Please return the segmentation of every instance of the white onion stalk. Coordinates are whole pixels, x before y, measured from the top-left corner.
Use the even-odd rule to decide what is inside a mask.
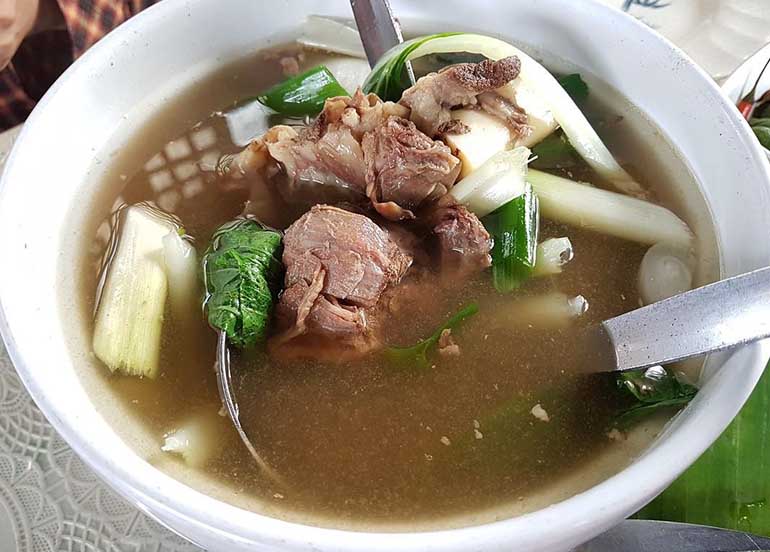
[[[562,237],[560,238],[552,238],[538,244],[536,256],[536,263],[533,272],[533,276],[540,277],[558,274],[562,272],[564,265],[571,261],[574,255],[572,244],[568,237]]]
[[[301,26],[300,37],[296,40],[299,44],[328,52],[341,54],[365,59],[366,57],[359,33],[355,28],[335,20],[320,16],[311,15],[307,17]]]
[[[163,320],[168,284],[162,257],[162,238],[175,228],[173,222],[161,216],[152,208],[144,204],[128,206],[121,212],[117,232],[113,237],[112,251],[104,276],[97,308],[93,339],[93,349],[96,356],[112,371],[127,375],[155,378],[158,372]]]
[[[180,426],[165,435],[161,450],[165,452],[180,455],[189,466],[198,468],[203,466],[214,457],[221,447],[222,441],[222,436],[227,433],[221,418],[216,413],[202,412],[188,419]]]
[[[568,94],[546,68],[516,47],[501,40],[477,34],[463,33],[455,35],[434,38],[426,41],[408,54],[407,59],[411,60],[427,55],[439,53],[464,52],[480,54],[491,60],[496,60],[515,55],[521,60],[521,71],[518,78],[525,87],[537,91],[540,100],[547,106],[575,149],[600,176],[610,182],[620,191],[627,194],[639,196],[645,196],[643,188],[619,165],[581,111]],[[386,62],[412,44],[426,38],[422,37],[408,41],[387,52],[373,69],[370,76],[375,74]]]
[[[498,312],[490,322],[497,327],[506,329],[519,328],[554,329],[565,327],[587,312],[589,306],[587,300],[581,295],[570,297],[563,293],[557,292],[553,292],[542,295],[501,302]]]
[[[532,186],[539,199],[541,216],[560,222],[648,245],[663,243],[689,250],[693,245],[693,236],[687,225],[671,211],[661,206],[645,201],[602,189],[583,185],[570,180],[539,171],[530,169],[527,174],[526,179]]]
[[[357,88],[361,86],[369,73],[370,69],[368,62],[364,59],[350,57],[330,56],[324,56],[314,61],[315,65],[324,65],[333,74],[336,79],[345,90],[352,94]]]
[[[691,266],[695,263],[691,251],[662,243],[653,246],[647,251],[639,267],[638,286],[640,295],[644,304],[651,304],[692,289],[693,276]]]
[[[465,205],[480,218],[488,214],[523,193],[526,185],[527,164],[530,156],[530,150],[525,147],[518,147],[512,150],[501,151],[492,156],[477,169],[457,183],[451,191],[451,195],[460,203]]]
[[[168,293],[172,311],[177,322],[182,322],[189,319],[192,312],[200,302],[199,300],[200,292],[198,276],[198,263],[197,254],[191,243],[181,237],[178,231],[173,230],[164,236],[162,240],[163,248],[163,254],[168,282]]]

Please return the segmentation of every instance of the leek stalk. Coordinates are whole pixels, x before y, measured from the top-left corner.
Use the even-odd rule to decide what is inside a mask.
[[[141,204],[127,207],[120,212],[111,257],[106,265],[96,313],[93,341],[94,354],[112,371],[135,376],[156,377],[158,372],[161,338],[168,284],[163,257],[163,238],[177,229],[172,220],[160,216],[149,206]]]
[[[528,55],[512,45],[496,38],[470,33],[446,33],[420,37],[405,42],[388,51],[374,68],[364,84],[364,91],[377,93],[382,99],[398,100],[404,89],[402,77],[403,67],[406,62],[426,55],[441,53],[466,52],[482,55],[493,61],[516,55],[521,61],[521,72],[515,81],[501,88],[501,93],[518,83],[537,92],[538,96],[548,107],[575,149],[600,176],[610,182],[621,192],[632,195],[643,196],[645,192],[617,162],[569,94],[548,70]],[[521,102],[517,103],[528,112],[528,106]],[[515,96],[515,89],[509,95]]]
[[[276,85],[257,97],[258,101],[264,105],[283,115],[300,117],[317,115],[322,109],[326,100],[333,97],[349,95],[325,66],[318,66]]]
[[[519,288],[523,281],[531,276],[536,264],[537,240],[539,225],[538,199],[528,184],[523,193],[484,218],[483,223],[494,240],[494,244],[491,254],[493,283],[498,292],[507,293]]]

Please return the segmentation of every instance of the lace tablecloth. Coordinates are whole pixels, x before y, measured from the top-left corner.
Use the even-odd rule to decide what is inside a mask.
[[[180,538],[143,514],[116,494],[88,468],[53,429],[25,390],[0,340],[0,552],[198,552],[202,550]],[[18,132],[18,128],[0,134],[0,170]]]
[[[117,495],[90,470],[56,433],[28,395],[9,360],[4,347],[0,343],[0,552],[196,552],[200,549],[170,532],[140,512]]]

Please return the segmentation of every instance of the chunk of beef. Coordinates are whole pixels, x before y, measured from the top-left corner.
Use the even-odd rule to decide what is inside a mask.
[[[413,211],[422,204],[443,196],[451,189],[460,171],[460,162],[443,142],[433,140],[418,130],[412,122],[402,118],[391,116],[385,122],[364,134],[362,144],[366,166],[366,192],[376,210],[388,220],[414,219]]]
[[[356,201],[363,197],[365,190],[365,168],[362,150],[359,143],[353,136],[349,128],[338,124],[329,126],[324,134],[316,139],[309,137],[307,131],[298,133],[292,129],[294,135],[289,138],[266,144],[270,155],[284,167],[286,176],[286,183],[278,188],[287,201],[308,204],[320,202]]]
[[[460,173],[460,162],[443,142],[431,140],[406,119],[409,110],[401,105],[381,101],[374,94],[364,95],[359,89],[353,96],[328,99],[323,111],[312,125],[299,131],[287,126],[276,126],[254,142],[236,157],[234,164],[241,176],[251,175],[257,187],[267,180],[278,180],[276,187],[287,204],[303,206],[303,210],[319,203],[342,203],[360,204],[370,201],[380,214],[390,220],[413,218],[415,209],[446,194]],[[264,171],[269,167],[271,176],[265,176]]]
[[[459,345],[454,340],[452,336],[452,331],[449,327],[441,331],[437,346],[438,353],[442,356],[447,357],[455,357],[460,355],[461,351]]]
[[[263,142],[271,157],[281,165],[285,172],[286,182],[278,189],[288,202],[309,205],[326,202],[360,202],[366,200],[366,167],[360,141],[365,133],[380,124],[392,115],[406,115],[408,111],[405,107],[389,102],[383,102],[374,94],[364,95],[359,89],[353,97],[338,97],[327,100],[323,110],[312,125],[299,131],[287,126],[276,126],[256,142]]]
[[[532,129],[528,124],[528,117],[525,111],[512,101],[495,92],[484,92],[477,97],[481,109],[503,120],[508,126],[514,134],[517,139],[521,139],[525,138],[531,134]]]
[[[437,136],[452,120],[451,109],[456,107],[477,104],[477,95],[499,88],[513,80],[519,75],[521,65],[518,57],[512,56],[497,61],[485,60],[478,63],[463,63],[450,66],[436,73],[432,73],[419,79],[416,84],[404,92],[399,103],[410,108],[410,118],[422,132],[431,137]]]
[[[286,268],[285,289],[276,308],[276,317],[280,333],[271,344],[273,350],[284,355],[334,360],[359,357],[380,345],[372,315],[383,292],[399,281],[411,264],[412,258],[390,238],[389,233],[366,216],[324,205],[314,207],[289,227],[284,236],[283,262]]]
[[[308,137],[320,136],[327,132],[329,127],[340,124],[349,129],[356,140],[360,141],[365,133],[372,130],[391,116],[408,117],[409,111],[406,107],[392,102],[384,102],[374,94],[365,94],[358,88],[352,97],[344,96],[333,98],[326,101],[323,110],[309,130]]]
[[[434,234],[437,239],[442,275],[455,276],[467,276],[491,266],[491,258],[490,253],[493,243],[490,236],[477,216],[469,211],[466,207],[449,201],[442,201],[440,205],[436,206],[428,216],[428,220]]]

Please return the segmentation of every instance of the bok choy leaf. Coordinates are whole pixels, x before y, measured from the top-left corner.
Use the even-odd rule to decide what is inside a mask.
[[[421,369],[425,369],[429,368],[428,353],[437,344],[443,331],[449,329],[454,329],[460,325],[463,321],[477,313],[479,309],[477,303],[471,303],[460,310],[441,326],[430,336],[409,347],[390,347],[385,350],[385,355],[388,360],[395,364],[403,366],[412,366]]]
[[[258,101],[264,105],[283,115],[300,117],[317,115],[322,109],[326,100],[333,97],[349,95],[347,91],[340,85],[332,73],[324,66],[318,66],[276,85],[257,97]]]
[[[241,219],[223,225],[215,232],[210,246],[204,257],[203,265],[207,296],[205,302],[209,324],[214,328],[225,332],[230,343],[239,348],[249,348],[264,340],[282,270],[281,255],[282,237],[278,232],[265,229],[253,219]]]
[[[410,86],[409,80],[405,76],[405,66],[407,62],[416,57],[415,52],[426,43],[442,37],[452,37],[462,33],[441,33],[417,38],[401,43],[388,51],[373,69],[362,88],[365,93],[374,93],[383,100],[399,101],[404,90]],[[444,50],[440,52],[425,52],[428,53],[448,53],[449,51]]]
[[[570,96],[574,101],[580,103],[585,101],[588,96],[588,86],[582,78],[580,74],[574,73],[576,74],[569,74],[559,78],[558,82]]]
[[[492,273],[494,286],[499,292],[506,293],[517,289],[523,281],[531,276],[535,267],[539,224],[538,200],[530,185],[526,185],[524,192],[483,219],[484,225],[494,240],[492,252]]]

